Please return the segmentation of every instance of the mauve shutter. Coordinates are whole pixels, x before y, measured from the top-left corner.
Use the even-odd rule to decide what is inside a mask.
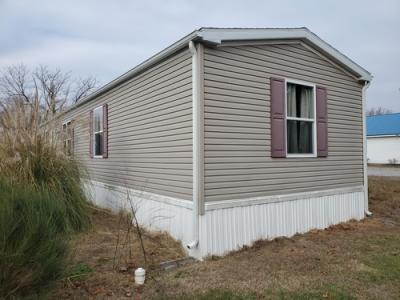
[[[93,110],[90,111],[89,122],[89,154],[90,158],[93,158]]]
[[[317,136],[317,157],[328,157],[328,140],[327,117],[327,91],[325,87],[317,86],[316,89],[316,102]]]
[[[103,106],[103,158],[108,158],[108,106],[109,105],[105,104]]]
[[[271,109],[271,157],[277,158],[286,157],[285,128],[285,81],[282,79],[272,78],[270,79]]]

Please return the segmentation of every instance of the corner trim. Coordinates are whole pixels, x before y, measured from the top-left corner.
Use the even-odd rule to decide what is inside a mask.
[[[293,201],[301,199],[320,197],[332,195],[343,194],[356,192],[360,192],[364,191],[363,186],[355,186],[357,187],[340,188],[321,191],[306,192],[281,195],[265,196],[257,197],[242,199],[217,201],[208,203],[205,204],[205,210],[208,211],[227,208],[247,206],[258,205],[270,203],[282,202],[289,201]]]

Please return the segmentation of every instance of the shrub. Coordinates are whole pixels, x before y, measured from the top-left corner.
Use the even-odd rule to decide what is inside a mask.
[[[26,107],[23,103],[17,101],[6,106],[2,106],[3,110],[0,114],[0,174],[17,183],[30,185],[42,190],[58,195],[57,201],[64,201],[67,208],[66,215],[68,227],[72,230],[83,230],[89,223],[88,205],[80,179],[88,175],[82,165],[75,159],[67,156],[61,151],[60,142],[59,124],[55,122],[48,122],[45,126],[40,124],[40,114],[39,107],[34,105]]]
[[[62,275],[65,268],[68,250],[68,227],[66,215],[67,209],[64,203],[57,200],[58,196],[43,189],[37,189],[27,185],[11,184],[10,180],[0,179],[0,298],[14,297],[41,291]]]
[[[0,297],[14,297],[35,291],[50,284],[53,280],[61,276],[64,269],[70,234],[83,230],[90,224],[89,213],[89,206],[80,180],[87,175],[85,170],[78,161],[63,154],[61,150],[58,126],[56,122],[50,122],[43,125],[40,119],[41,114],[39,106],[34,104],[27,105],[19,101],[5,105],[0,105]]]

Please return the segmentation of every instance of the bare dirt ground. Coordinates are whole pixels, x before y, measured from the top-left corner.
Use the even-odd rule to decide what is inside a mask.
[[[255,244],[221,258],[212,257],[202,262],[198,262],[170,271],[161,271],[158,267],[159,262],[184,256],[179,244],[164,235],[152,235],[146,238],[146,246],[152,258],[149,268],[150,277],[142,288],[136,288],[133,282],[132,269],[144,263],[137,240],[132,241],[132,258],[125,252],[120,257],[118,267],[114,268],[113,258],[117,233],[121,231],[118,216],[100,210],[94,214],[94,225],[91,231],[77,238],[72,256],[71,275],[62,281],[49,297],[63,299],[258,299],[400,299],[400,178],[370,177],[370,209],[375,215],[360,222],[353,221],[337,225],[322,231],[314,231],[289,238],[281,238],[270,241],[260,241]]]
[[[70,269],[66,271],[68,275],[60,282],[54,292],[47,296],[51,299],[125,299],[132,297],[134,289],[134,270],[139,267],[145,267],[149,274],[149,281],[151,281],[152,274],[156,272],[161,262],[183,258],[185,254],[180,243],[174,240],[166,234],[143,232],[143,239],[146,252],[147,262],[146,265],[140,241],[133,228],[127,225],[126,215],[115,214],[107,210],[94,208],[92,212],[92,228],[86,233],[80,235],[73,240]]]

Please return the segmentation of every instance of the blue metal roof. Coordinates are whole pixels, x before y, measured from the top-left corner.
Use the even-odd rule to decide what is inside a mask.
[[[381,115],[367,116],[367,136],[391,135],[400,135],[400,113],[394,113],[390,114]]]

